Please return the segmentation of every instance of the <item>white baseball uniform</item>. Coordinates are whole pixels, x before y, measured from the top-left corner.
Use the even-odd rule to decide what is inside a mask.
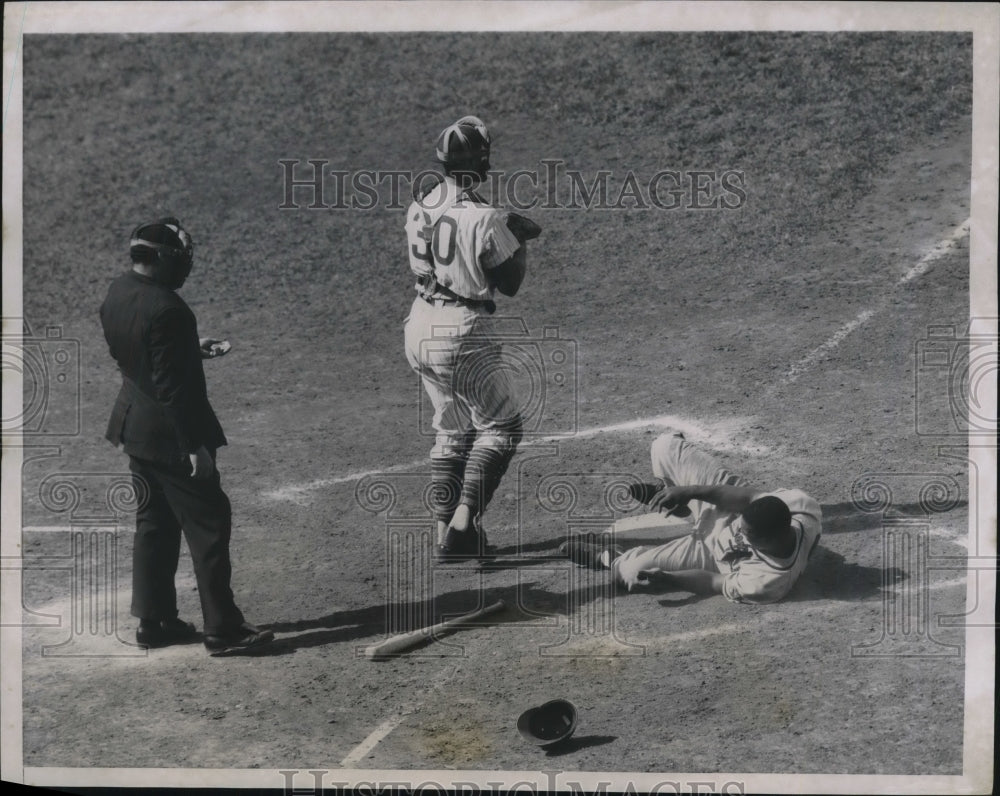
[[[640,581],[639,572],[667,572],[694,569],[718,572],[724,575],[722,593],[731,602],[772,603],[785,597],[804,570],[821,534],[821,510],[818,502],[800,490],[779,490],[763,494],[776,496],[785,502],[791,512],[796,541],[794,551],[786,558],[778,559],[763,553],[748,543],[742,532],[741,513],[727,513],[704,501],[691,501],[693,533],[658,546],[642,546],[630,549],[610,563],[613,575],[631,588]],[[721,468],[711,456],[693,447],[680,434],[664,434],[653,443],[651,454],[654,474],[671,485],[720,484],[747,486],[747,481]]]
[[[485,447],[504,452],[517,444],[511,432],[520,421],[513,384],[500,357],[501,350],[491,317],[494,291],[486,273],[511,258],[521,244],[505,224],[503,211],[491,207],[470,189],[459,188],[451,177],[445,177],[434,189],[408,207],[406,221],[409,266],[418,279],[417,295],[405,324],[405,351],[411,367],[419,374],[434,408],[433,427],[437,435],[431,458],[460,458],[467,455],[470,447]]]

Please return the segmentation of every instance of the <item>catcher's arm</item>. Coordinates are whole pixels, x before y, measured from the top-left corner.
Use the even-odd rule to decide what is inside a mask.
[[[502,294],[511,297],[515,296],[519,289],[526,273],[526,250],[523,242],[514,254],[503,263],[487,273],[492,285]]]
[[[493,286],[504,295],[512,297],[517,293],[526,273],[526,241],[534,239],[541,234],[541,227],[526,217],[513,212],[507,212],[504,216],[504,223],[517,240],[519,245],[515,253],[503,263],[489,271],[489,277]]]

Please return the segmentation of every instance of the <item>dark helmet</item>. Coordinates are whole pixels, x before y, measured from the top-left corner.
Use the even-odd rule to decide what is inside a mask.
[[[488,131],[483,123],[474,117],[467,117],[449,126],[439,135],[436,146],[436,159],[445,167],[446,171],[468,171],[483,175],[490,167],[490,141]]]
[[[193,241],[188,232],[183,229],[179,221],[173,217],[166,217],[138,226],[132,234],[130,240],[130,255],[133,262],[151,264],[160,263],[168,266],[186,276],[190,272],[193,261]]]
[[[524,711],[517,720],[517,728],[522,737],[536,745],[544,747],[553,745],[569,738],[575,730],[577,719],[577,710],[570,701],[563,699],[556,699]]]
[[[483,120],[476,116],[472,115],[468,115],[463,117],[456,122],[457,125],[470,125],[474,126],[486,142],[488,146],[491,146],[491,137],[487,127]]]

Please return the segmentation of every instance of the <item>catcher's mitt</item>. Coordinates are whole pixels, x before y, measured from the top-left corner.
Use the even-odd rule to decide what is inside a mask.
[[[542,228],[536,223],[530,219],[524,216],[514,212],[508,212],[505,219],[508,227],[521,243],[538,237],[542,233]]]

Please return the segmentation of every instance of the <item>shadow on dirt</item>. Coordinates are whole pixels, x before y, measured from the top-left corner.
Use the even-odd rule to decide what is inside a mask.
[[[545,750],[546,757],[558,757],[588,748],[604,745],[616,741],[618,736],[592,735],[586,736],[573,736]]]
[[[836,504],[821,506],[823,515],[822,531],[823,535],[830,534],[872,531],[882,528],[887,519],[907,517],[912,518],[930,517],[936,513],[925,504],[913,503],[895,506],[885,511],[862,511],[854,502],[844,502]],[[968,503],[963,500],[949,506],[950,510],[967,507]]]
[[[863,601],[881,596],[889,589],[907,579],[907,572],[895,567],[885,570],[880,567],[873,567],[847,562],[843,556],[826,548],[821,545],[815,549],[807,568],[783,602],[794,602],[814,600]]]
[[[485,618],[463,625],[460,629],[503,624],[545,621],[556,615],[568,615],[586,603],[614,595],[614,589],[603,573],[595,573],[600,581],[565,592],[552,592],[534,587],[531,583],[493,589],[468,589],[445,593],[424,601],[384,603],[358,609],[336,612],[316,618],[266,624],[261,626],[278,634],[293,633],[298,635],[277,638],[265,646],[237,652],[231,656],[271,656],[291,653],[298,649],[362,639],[375,643],[382,639],[420,629],[471,612],[500,600],[506,605],[502,610]],[[426,643],[450,635],[454,631],[446,630],[427,639]]]
[[[458,630],[489,625],[547,621],[558,616],[572,616],[591,603],[628,595],[626,590],[613,584],[607,571],[596,571],[571,565],[566,559],[553,556],[521,556],[468,566],[477,571],[543,565],[568,567],[570,588],[565,591],[548,591],[528,583],[491,589],[467,589],[444,593],[423,601],[382,603],[358,609],[339,611],[316,618],[274,623],[264,626],[278,634],[296,634],[277,638],[269,645],[234,654],[248,656],[267,656],[289,654],[298,649],[367,639],[371,642],[419,629],[471,612],[500,600],[506,605],[501,611],[463,626]],[[798,602],[818,600],[860,601],[878,598],[908,576],[898,568],[888,570],[847,562],[843,556],[820,545],[816,548],[806,572],[783,602]],[[645,594],[677,594],[657,602],[664,607],[680,607],[718,596],[694,594],[651,584],[641,590]],[[855,512],[833,516],[835,524],[839,516],[853,524],[858,517],[871,521],[871,528],[879,527],[880,517]],[[415,649],[452,634],[455,630],[445,630],[408,649]],[[852,530],[860,530],[860,523],[856,523]],[[557,538],[549,547],[561,542]],[[842,533],[843,525],[835,525]]]

